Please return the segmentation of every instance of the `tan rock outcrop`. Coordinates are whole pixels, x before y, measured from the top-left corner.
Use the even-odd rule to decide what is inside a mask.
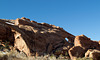
[[[95,49],[90,49],[85,53],[85,57],[89,57],[94,59],[92,60],[100,60],[100,51]]]
[[[100,46],[98,42],[96,41],[89,40],[91,39],[89,38],[84,35],[79,35],[81,36],[77,36],[75,37],[74,46],[79,46],[85,49],[85,50],[92,49],[96,49],[100,50]]]

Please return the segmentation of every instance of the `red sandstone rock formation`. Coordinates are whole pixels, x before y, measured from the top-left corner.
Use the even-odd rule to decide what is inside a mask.
[[[65,55],[66,52],[68,52],[72,60],[73,59],[79,57],[84,57],[83,55],[89,55],[89,51],[87,54],[84,53],[88,50],[92,49],[96,49],[100,51],[100,45],[99,45],[100,43],[96,41],[93,41],[89,38],[84,35],[76,36],[76,37],[73,35],[65,31],[64,29],[57,26],[45,23],[38,23],[34,21],[30,21],[30,19],[23,17],[21,19],[19,18],[15,20],[11,20],[9,21],[4,19],[0,19],[0,40],[4,40],[2,41],[9,40],[12,44],[13,42],[14,47],[20,51],[22,51],[28,55],[26,56],[34,55],[34,53],[41,55],[43,55],[45,53],[53,53],[57,55],[58,57],[61,54]],[[65,39],[66,37],[68,40],[67,42]],[[94,56],[95,54],[96,53],[91,54]],[[97,53],[96,56],[98,55]]]
[[[63,28],[51,27],[53,26],[46,23],[39,24],[37,23],[32,22],[34,23],[32,23],[28,21],[21,19],[17,19],[15,22],[15,23],[19,28],[19,29],[23,31],[28,38],[23,38],[24,41],[27,41],[26,44],[28,47],[31,53],[35,52],[35,51],[39,53],[40,55],[45,53],[49,53],[53,52],[58,49],[63,47],[64,46],[66,46],[70,44],[68,43],[65,45],[65,44],[67,41],[64,39],[68,37],[74,37],[70,39],[73,39],[75,37],[62,29]],[[20,44],[15,44],[17,48],[17,45],[19,47],[18,45]],[[18,48],[18,49],[22,50],[23,49]],[[25,51],[27,50],[24,50],[24,52]],[[23,46],[19,46],[21,47]],[[26,49],[28,48],[24,48]],[[15,40],[16,42],[16,39]]]
[[[14,47],[21,51],[25,52],[28,56],[31,55],[36,52],[40,55],[43,55],[45,53],[53,53],[57,50],[63,50],[63,47],[71,46],[67,49],[66,48],[66,52],[71,47],[73,46],[64,39],[67,38],[68,38],[71,43],[73,43],[74,39],[75,36],[72,35],[61,28],[59,27],[53,26],[55,25],[50,25],[46,23],[40,23],[32,22],[23,17],[24,18],[19,19],[19,18],[14,21],[15,25],[11,25],[10,23],[12,22],[1,20],[0,21],[1,22],[6,25],[8,25],[6,26],[13,30],[14,34],[14,40],[13,38],[14,43]],[[7,22],[10,24],[5,23]]]

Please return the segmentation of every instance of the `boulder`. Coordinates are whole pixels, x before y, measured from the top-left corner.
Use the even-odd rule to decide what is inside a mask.
[[[78,46],[74,46],[71,48],[70,49],[68,52],[71,59],[74,60],[77,58],[82,57],[84,57],[85,51],[82,47]]]
[[[85,54],[85,57],[93,58],[93,60],[100,60],[100,50],[93,49],[89,49]]]
[[[97,41],[93,41],[89,38],[84,35],[79,35],[81,36],[77,36],[75,37],[74,46],[79,46],[85,49],[85,50],[92,49],[96,49],[100,50],[100,46],[98,42]]]

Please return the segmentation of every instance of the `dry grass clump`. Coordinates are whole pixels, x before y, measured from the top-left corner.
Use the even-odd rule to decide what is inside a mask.
[[[0,51],[0,60],[72,60],[69,58],[65,58],[66,56],[61,55],[57,58],[56,56],[52,54],[52,55],[38,56],[33,56],[35,57],[31,56],[27,57],[29,56],[25,56],[27,55],[22,52],[19,52],[16,50],[13,51],[7,52]],[[94,60],[91,58],[87,58],[83,57],[85,58],[78,58],[75,60]]]
[[[14,51],[6,52],[0,51],[0,60],[33,60],[33,57],[27,57],[23,52],[19,52],[16,50]]]
[[[94,60],[92,58],[88,58],[84,57],[82,58],[78,58],[75,60]]]

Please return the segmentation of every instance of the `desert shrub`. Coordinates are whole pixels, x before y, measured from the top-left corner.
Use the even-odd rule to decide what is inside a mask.
[[[75,60],[94,60],[92,58],[88,58],[84,57],[82,58],[78,58]]]
[[[5,52],[0,51],[0,60],[72,60],[69,58],[64,58],[68,56],[66,56],[60,55],[57,59],[56,56],[54,54],[50,55],[40,56],[34,57],[36,56],[32,57],[34,56],[27,56],[22,52],[18,52],[17,50],[13,50],[15,51]],[[85,58],[78,58],[75,60],[94,60],[91,58],[87,58],[83,57]]]

